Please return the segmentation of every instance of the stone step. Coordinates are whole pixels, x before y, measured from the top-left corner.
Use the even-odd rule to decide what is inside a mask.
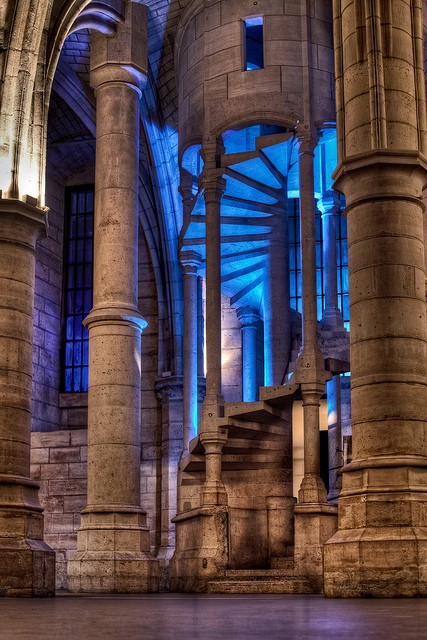
[[[282,385],[264,387],[260,387],[259,391],[261,400],[262,400],[270,405],[284,409],[290,409],[297,393],[298,393],[300,388],[298,384],[288,384]]]
[[[290,430],[288,422],[281,420],[280,425],[263,422],[251,421],[248,419],[242,419],[228,416],[227,421],[228,436],[229,440],[234,439],[249,439],[256,440],[271,441],[273,448],[276,443],[282,441],[285,433]]]
[[[293,555],[288,557],[279,556],[275,556],[271,557],[270,561],[272,569],[275,569],[283,572],[287,575],[293,575],[294,560]]]
[[[306,594],[313,593],[313,589],[309,582],[302,578],[288,577],[275,580],[270,579],[258,580],[224,580],[212,581],[208,583],[208,593],[237,594]]]
[[[271,568],[269,569],[232,569],[226,570],[226,578],[234,580],[255,580],[276,579],[280,579],[294,577],[292,574],[292,568],[287,571],[282,568]],[[293,559],[288,559],[291,560],[293,566]]]
[[[222,457],[222,470],[249,470],[264,469],[268,468],[272,469],[280,467],[284,455],[279,451],[275,450],[270,451],[254,452],[250,452],[243,454],[230,454],[224,453]],[[190,454],[181,459],[180,464],[181,470],[187,472],[203,472],[205,469],[205,456],[202,454]]]
[[[277,441],[261,440],[257,440],[249,438],[236,438],[233,433],[223,448],[223,454],[269,453],[270,451],[277,450]]]
[[[234,418],[243,421],[255,422],[261,424],[280,426],[283,422],[287,422],[287,417],[278,407],[274,407],[269,403],[259,400],[261,401],[249,402],[225,403],[224,412],[224,416],[227,418]]]

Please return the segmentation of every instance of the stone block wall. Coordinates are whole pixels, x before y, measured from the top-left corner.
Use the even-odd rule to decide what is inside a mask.
[[[49,208],[47,237],[40,239],[37,245],[36,252],[35,303],[33,359],[33,382],[32,431],[54,431],[61,427],[61,417],[59,405],[61,334],[61,311],[63,267],[62,257],[63,245],[63,235],[64,185],[52,178],[48,181],[46,198]]]
[[[272,119],[286,115],[291,124],[306,117],[303,97],[305,92],[304,69],[310,69],[311,90],[314,97],[312,118],[316,121],[329,121],[335,118],[331,3],[317,0],[310,4],[308,16],[304,15],[303,3],[294,1],[260,0],[255,4],[249,0],[219,0],[204,7],[193,1],[186,20],[185,14],[177,38],[177,63],[176,70],[178,85],[180,148],[198,137],[222,130],[240,120],[253,119],[255,115]],[[244,69],[244,18],[256,15],[263,16],[264,30],[264,68],[248,71]]]
[[[222,295],[222,312],[221,316],[222,332],[222,380],[223,392],[225,401],[232,402],[238,402],[242,400],[242,347],[241,326],[236,314],[236,309],[229,307],[229,299]]]
[[[44,509],[45,540],[56,552],[56,589],[66,589],[66,564],[76,549],[76,535],[80,522],[80,512],[86,504],[87,486],[87,430],[83,429],[46,432],[33,432],[31,436],[31,477],[40,482],[40,501]]]

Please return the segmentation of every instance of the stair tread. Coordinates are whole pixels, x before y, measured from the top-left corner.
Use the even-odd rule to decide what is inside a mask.
[[[276,580],[267,579],[263,580],[219,580],[208,582],[208,593],[285,593],[293,594],[300,593],[313,593],[313,588],[308,580],[298,577],[293,576]]]
[[[251,579],[289,578],[294,577],[292,574],[293,569],[291,565],[289,568],[272,569],[274,568],[266,569],[244,569],[226,570],[226,579],[242,580]],[[292,566],[293,564],[293,559],[290,559]]]
[[[266,424],[270,424],[272,420],[276,420],[280,422],[287,422],[286,417],[282,415],[280,410],[261,400],[254,402],[249,402],[225,403],[225,417],[238,418],[242,420],[254,422],[255,421]]]
[[[265,402],[276,407],[286,408],[291,407],[295,395],[299,390],[299,384],[286,384],[284,385],[280,385],[264,387],[260,387],[260,398]]]

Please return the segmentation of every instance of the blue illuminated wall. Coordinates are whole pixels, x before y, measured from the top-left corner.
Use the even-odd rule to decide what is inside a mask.
[[[71,188],[66,191],[66,230],[64,262],[64,330],[63,369],[63,391],[68,392],[84,392],[88,390],[88,332],[82,323],[92,306],[93,229],[94,195],[93,185]]]

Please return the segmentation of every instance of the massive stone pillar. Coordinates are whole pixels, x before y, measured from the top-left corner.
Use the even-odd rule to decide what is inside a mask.
[[[342,490],[338,501],[339,529],[325,547],[325,594],[334,597],[427,595],[427,377],[426,322],[422,191],[427,179],[425,159],[426,143],[426,112],[423,67],[423,29],[421,0],[395,0],[392,4],[334,0],[334,7],[339,165],[336,174],[336,187],[346,195],[347,203],[350,287],[353,460],[343,471]]]
[[[30,479],[31,384],[32,380],[32,349],[34,310],[35,252],[36,240],[45,227],[46,212],[33,204],[13,199],[0,199],[0,449],[0,596],[54,596],[55,582],[55,554],[43,541],[43,514],[38,498],[38,484]]]
[[[242,373],[243,401],[248,402],[255,401],[258,389],[257,384],[257,324],[260,317],[257,311],[251,307],[240,307],[237,312],[237,316],[241,325],[242,343]]]
[[[184,362],[183,385],[183,453],[188,453],[190,440],[197,436],[198,414],[198,278],[197,271],[201,263],[202,258],[198,253],[189,250],[181,252],[180,257],[181,266],[183,271],[184,299]]]
[[[313,590],[319,591],[322,587],[322,563],[323,543],[334,533],[336,526],[336,507],[327,504],[326,488],[320,476],[320,442],[319,421],[320,399],[324,392],[328,375],[325,370],[324,360],[318,344],[317,332],[316,282],[315,229],[315,215],[313,153],[317,137],[309,133],[302,137],[299,151],[301,254],[303,294],[302,298],[303,312],[302,316],[303,342],[301,351],[298,358],[295,379],[300,383],[303,405],[304,435],[304,475],[298,495],[298,503],[295,508],[295,566],[298,573],[310,579]]]
[[[137,308],[138,171],[139,167],[139,103],[146,70],[147,14],[144,5],[127,2],[125,22],[118,25],[115,37],[93,32],[91,46],[91,80],[96,92],[97,108],[94,249],[94,306],[85,322],[89,330],[90,358],[88,408],[88,503],[83,511],[76,554],[69,564],[68,585],[70,590],[86,592],[141,592],[157,590],[157,562],[150,556],[149,533],[146,523],[146,515],[140,504],[141,409],[140,390],[141,371],[140,346],[141,332],[146,324]]]

